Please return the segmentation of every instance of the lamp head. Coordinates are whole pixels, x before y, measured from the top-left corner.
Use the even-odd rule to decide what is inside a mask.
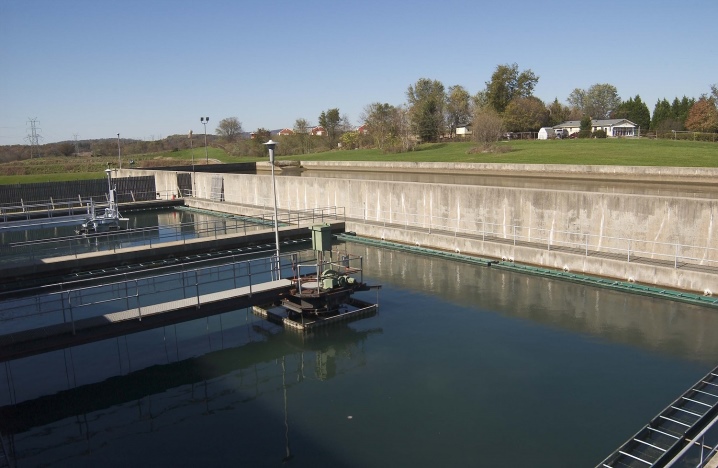
[[[269,149],[267,150],[273,151],[275,148],[277,144],[277,143],[270,139],[270,140],[263,144]]]

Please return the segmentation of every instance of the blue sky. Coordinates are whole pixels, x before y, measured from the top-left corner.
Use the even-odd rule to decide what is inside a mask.
[[[717,33],[718,1],[622,1],[551,3],[519,0],[508,2],[395,0],[336,1],[143,0],[0,0],[0,145],[22,143],[29,132],[28,118],[37,118],[44,142],[85,139],[120,137],[150,140],[190,131],[203,133],[200,116],[210,116],[209,134],[223,117],[238,117],[245,131],[291,127],[300,116],[315,125],[321,110],[337,107],[356,125],[365,106],[374,102],[405,103],[407,87],[423,77],[441,81],[445,87],[462,84],[472,95],[483,88],[498,64],[517,63],[520,70],[530,69],[540,78],[534,94],[548,103],[557,97],[563,103],[572,90],[606,82],[616,86],[623,100],[639,93],[651,112],[658,98],[698,97],[718,82]]]

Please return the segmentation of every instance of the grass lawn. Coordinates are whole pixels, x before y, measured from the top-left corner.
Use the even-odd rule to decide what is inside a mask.
[[[668,140],[622,139],[576,140],[527,140],[498,143],[499,145],[509,147],[509,151],[501,153],[477,153],[469,154],[469,150],[475,146],[473,143],[445,143],[421,145],[416,151],[398,154],[384,154],[376,150],[335,151],[308,155],[285,157],[280,159],[319,161],[351,160],[358,161],[454,162],[540,164],[612,165],[633,166],[717,167],[718,167],[718,144],[706,142],[676,141]]]
[[[497,143],[506,151],[493,153],[473,153],[469,151],[477,145],[469,142],[428,144],[420,145],[415,151],[398,154],[385,154],[377,150],[360,150],[332,151],[305,155],[277,156],[278,160],[335,161],[382,161],[541,164],[609,165],[681,167],[718,167],[718,144],[709,142],[635,139],[576,139],[572,140],[528,140]],[[39,158],[0,165],[0,184],[11,184],[101,178],[108,163],[116,164],[117,160],[111,157],[97,158]],[[190,164],[193,157],[196,165],[206,164],[205,149],[201,147],[196,149],[154,154],[123,156],[123,167],[129,167],[129,160],[135,160],[135,167],[151,167],[160,164]],[[209,162],[218,161],[226,163],[266,161],[266,158],[232,157],[219,148],[207,148]]]

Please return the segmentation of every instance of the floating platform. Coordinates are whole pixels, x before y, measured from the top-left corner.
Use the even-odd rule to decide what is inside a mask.
[[[267,305],[263,306],[253,306],[253,312],[254,314],[276,324],[283,326],[285,329],[302,333],[342,322],[349,322],[376,315],[378,308],[378,304],[374,304],[354,298],[348,298],[336,314],[325,316],[308,316],[292,312],[280,306]],[[289,311],[288,315],[283,314],[280,310]]]

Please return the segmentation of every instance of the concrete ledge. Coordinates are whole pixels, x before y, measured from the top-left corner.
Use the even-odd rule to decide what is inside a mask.
[[[372,171],[447,173],[494,175],[505,175],[535,177],[554,177],[584,179],[611,179],[666,182],[685,181],[689,180],[693,183],[715,183],[718,178],[718,168],[655,167],[651,166],[599,166],[548,164],[513,164],[467,163],[409,162],[374,162],[352,161],[302,161],[302,167],[313,170]]]

